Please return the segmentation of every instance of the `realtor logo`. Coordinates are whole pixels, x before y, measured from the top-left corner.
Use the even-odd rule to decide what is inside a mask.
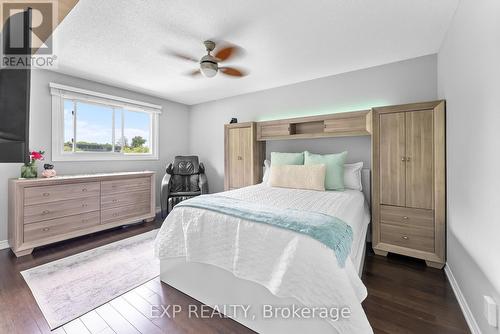
[[[57,57],[53,54],[54,44],[52,33],[57,25],[57,0],[5,1],[0,0],[1,4],[2,30],[1,47],[0,51],[2,54],[1,67],[9,69],[26,68],[30,66],[36,68],[54,68],[54,62]]]

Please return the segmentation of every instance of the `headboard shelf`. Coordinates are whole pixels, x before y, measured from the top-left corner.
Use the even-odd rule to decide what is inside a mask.
[[[371,125],[371,110],[364,110],[359,111],[295,118],[269,121],[257,122],[257,141],[277,140],[302,139],[328,137],[359,136],[371,135],[372,130]]]

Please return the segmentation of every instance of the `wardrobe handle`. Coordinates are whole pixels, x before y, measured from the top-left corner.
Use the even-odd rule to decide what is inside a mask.
[[[403,216],[404,221],[405,220],[408,220],[408,216]]]
[[[406,161],[409,162],[410,161],[410,157],[406,157]]]
[[[407,236],[402,236],[403,241],[404,240],[408,240],[410,238]]]
[[[239,155],[237,159],[239,160],[243,160],[244,159],[240,156]]]
[[[406,161],[406,159],[407,158],[403,157],[401,159],[402,162]]]

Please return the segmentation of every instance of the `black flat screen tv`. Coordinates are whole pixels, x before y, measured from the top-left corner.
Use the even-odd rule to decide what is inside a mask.
[[[29,161],[29,126],[30,92],[31,67],[29,63],[21,68],[6,61],[7,57],[31,56],[31,9],[12,15],[7,21],[3,27],[2,36],[2,66],[0,69],[0,162],[25,162]],[[22,36],[22,43],[12,43],[11,36]],[[11,33],[13,29],[21,30]],[[11,46],[15,44],[15,48]]]

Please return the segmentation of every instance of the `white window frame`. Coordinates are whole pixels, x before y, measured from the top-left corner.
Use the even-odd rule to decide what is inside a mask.
[[[162,106],[130,99],[111,95],[54,83],[49,84],[52,100],[52,161],[103,161],[126,160],[159,160],[159,118],[162,112]],[[151,139],[151,153],[145,153],[100,152],[64,152],[64,99],[80,101],[84,102],[104,105],[112,108],[116,108],[147,113],[151,115],[151,127],[150,131]],[[113,139],[115,135],[113,132]]]

